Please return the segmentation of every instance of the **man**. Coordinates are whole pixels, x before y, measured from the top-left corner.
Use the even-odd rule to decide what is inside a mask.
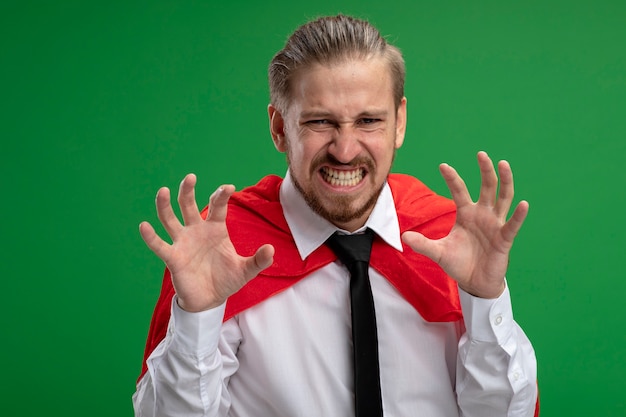
[[[161,188],[156,196],[157,215],[174,243],[165,243],[145,221],[139,230],[146,243],[168,266],[148,339],[144,367],[133,400],[137,416],[345,416],[356,415],[417,416],[533,416],[537,405],[536,363],[532,346],[513,319],[505,276],[510,248],[526,216],[529,204],[520,202],[507,222],[507,215],[513,199],[513,180],[510,167],[504,160],[497,164],[500,182],[489,157],[483,152],[477,154],[482,180],[479,200],[474,204],[460,176],[446,163],[439,167],[455,203],[434,194],[413,177],[389,173],[397,149],[403,144],[406,124],[406,99],[404,95],[404,64],[400,53],[366,22],[339,15],[313,21],[299,28],[272,61],[269,71],[271,102],[268,108],[270,131],[276,149],[287,154],[288,172],[284,180],[270,175],[256,185],[235,194],[233,185],[223,185],[211,196],[208,208],[199,214],[194,195],[195,176],[190,174],[181,183],[178,200],[184,223],[179,222],[172,209],[169,190]],[[358,275],[333,253],[331,241],[335,232],[356,237],[375,233],[368,272],[376,323],[365,328],[374,336],[376,354],[357,364],[357,337],[350,275]],[[372,368],[376,371],[373,391],[359,395],[360,376]]]

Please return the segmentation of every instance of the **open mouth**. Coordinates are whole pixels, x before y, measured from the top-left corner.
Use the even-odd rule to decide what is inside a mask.
[[[350,170],[338,170],[327,167],[322,167],[320,170],[321,175],[324,180],[325,181],[333,186],[337,186],[346,187],[355,186],[362,181],[366,173],[365,169],[361,168]]]

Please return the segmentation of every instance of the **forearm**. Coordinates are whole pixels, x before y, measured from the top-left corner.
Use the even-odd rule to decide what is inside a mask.
[[[465,417],[487,416],[530,417],[534,415],[537,397],[536,370],[536,359],[532,346],[522,329],[514,322],[508,289],[497,300],[481,300],[473,298],[469,294],[461,292],[461,298],[465,320],[466,330],[460,341],[457,369],[457,392],[460,414]]]
[[[236,365],[235,353],[229,354],[228,349],[223,354],[218,347],[220,340],[220,331],[223,314],[223,307],[202,313],[188,314],[174,306],[166,337],[154,351],[147,361],[148,370],[138,384],[133,400],[136,417],[187,416],[226,416],[230,401],[226,387],[228,376]]]

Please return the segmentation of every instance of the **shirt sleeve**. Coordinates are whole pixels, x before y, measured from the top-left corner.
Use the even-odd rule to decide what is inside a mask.
[[[136,417],[193,416],[226,416],[230,405],[230,399],[227,388],[229,378],[238,368],[235,349],[238,345],[237,332],[221,332],[225,305],[206,311],[195,313],[186,312],[179,307],[175,296],[172,302],[172,312],[166,336],[149,357],[147,361],[148,370],[137,385],[137,390],[133,396],[133,405]],[[233,340],[224,340],[225,335]]]
[[[535,354],[531,343],[518,324],[514,321],[508,285],[502,295],[495,299],[480,299],[459,289],[466,331],[460,339],[457,369],[457,381],[456,386],[460,415],[464,417],[487,417],[491,416],[530,417],[534,416],[537,399],[537,375]]]

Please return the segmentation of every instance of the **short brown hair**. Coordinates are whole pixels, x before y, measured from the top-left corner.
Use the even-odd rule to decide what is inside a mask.
[[[270,99],[271,104],[281,112],[286,111],[291,97],[290,86],[290,81],[296,71],[316,63],[324,65],[341,62],[350,59],[365,59],[377,56],[386,59],[392,77],[395,103],[397,107],[404,96],[405,64],[400,50],[386,41],[375,27],[366,21],[343,15],[323,17],[300,26],[289,38],[284,48],[273,57],[269,67],[269,77]]]

